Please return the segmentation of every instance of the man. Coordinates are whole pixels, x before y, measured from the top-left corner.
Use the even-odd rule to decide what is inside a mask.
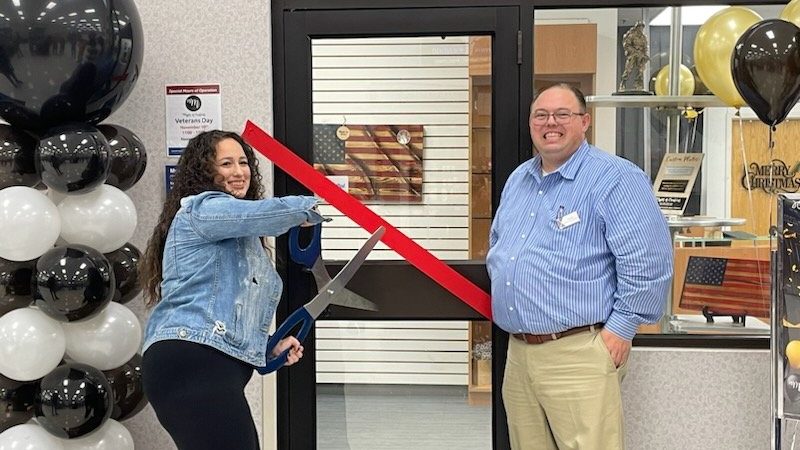
[[[491,278],[494,321],[511,335],[502,391],[513,449],[620,449],[624,447],[620,387],[634,335],[639,325],[659,321],[672,275],[672,247],[667,224],[654,198],[648,177],[632,163],[604,152],[586,142],[585,133],[591,123],[582,92],[562,83],[540,92],[532,104],[529,125],[537,155],[519,166],[507,180],[491,229],[487,266]]]

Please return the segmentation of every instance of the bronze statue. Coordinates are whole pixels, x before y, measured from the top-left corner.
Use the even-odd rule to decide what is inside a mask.
[[[629,93],[650,93],[644,91],[643,78],[643,72],[645,64],[649,61],[648,50],[648,43],[647,38],[644,32],[644,23],[638,20],[634,26],[625,33],[623,37],[622,44],[624,52],[626,58],[624,70],[620,80],[619,91]],[[626,89],[627,80],[632,76],[633,80],[631,89]]]

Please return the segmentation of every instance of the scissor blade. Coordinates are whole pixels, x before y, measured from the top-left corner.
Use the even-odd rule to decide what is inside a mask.
[[[372,311],[378,311],[379,309],[377,305],[364,297],[346,288],[340,290],[338,294],[335,295],[331,303],[340,306],[356,309]]]
[[[327,270],[324,265],[321,255],[316,260],[310,270],[315,280],[318,292],[321,292],[323,287],[328,284],[332,280]]]
[[[385,232],[385,228],[380,226],[362,246],[355,255],[332,280],[322,287],[317,296],[305,305],[306,309],[312,317],[316,318],[333,301],[336,294],[343,290],[345,286],[355,274]]]
[[[358,294],[346,288],[340,290],[331,302],[331,303],[342,306],[358,309],[374,311],[378,311],[377,305]],[[311,269],[313,276],[318,287],[318,291],[330,282],[331,278],[320,256],[315,262]]]

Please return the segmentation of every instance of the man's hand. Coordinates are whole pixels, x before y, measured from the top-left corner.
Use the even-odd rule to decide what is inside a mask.
[[[283,339],[273,348],[271,357],[276,357],[289,348],[289,352],[287,356],[287,361],[284,366],[290,366],[298,362],[303,357],[303,348],[299,341],[294,336],[290,336]]]
[[[599,333],[605,344],[616,367],[619,367],[627,361],[630,351],[632,345],[631,341],[621,338],[605,328],[603,328]]]

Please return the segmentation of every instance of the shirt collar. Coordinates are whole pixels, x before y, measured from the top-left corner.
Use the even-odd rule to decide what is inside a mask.
[[[590,146],[585,139],[578,148],[564,164],[551,173],[558,173],[565,179],[573,180],[582,164],[582,162],[586,159]],[[531,161],[529,172],[540,182],[542,178],[541,163],[541,155],[537,154]]]

